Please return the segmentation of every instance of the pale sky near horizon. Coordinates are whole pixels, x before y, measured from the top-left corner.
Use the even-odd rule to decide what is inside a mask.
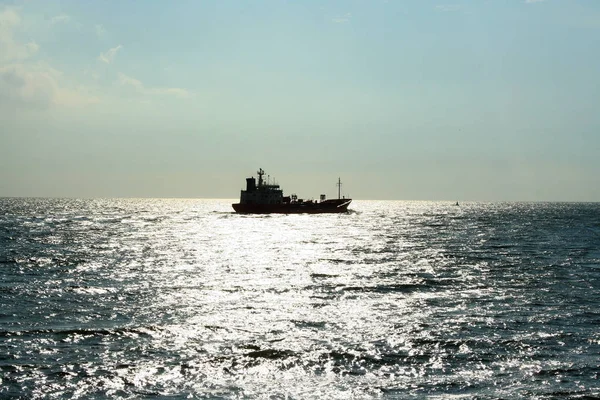
[[[600,0],[346,1],[166,1],[0,0],[0,196],[85,197],[168,197],[237,198],[246,181],[260,166],[282,185],[285,194],[295,193],[306,198],[336,194],[335,182],[341,176],[345,194],[357,199],[516,201],[600,201]]]

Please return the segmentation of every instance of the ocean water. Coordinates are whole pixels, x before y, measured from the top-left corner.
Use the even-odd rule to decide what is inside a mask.
[[[85,200],[0,198],[0,398],[112,398],[274,398],[303,399],[396,398],[513,399],[598,398],[600,387],[600,203],[465,203],[458,206],[445,202],[355,201],[346,215],[236,215],[226,200],[108,199]]]

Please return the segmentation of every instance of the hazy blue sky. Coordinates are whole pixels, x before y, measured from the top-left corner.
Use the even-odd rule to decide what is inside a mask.
[[[475,200],[557,200],[600,201],[600,0],[346,1],[140,1],[0,1],[0,196],[138,197],[238,197],[246,178],[262,166],[285,190],[307,197],[336,193],[335,181],[341,175],[346,194],[358,199]]]

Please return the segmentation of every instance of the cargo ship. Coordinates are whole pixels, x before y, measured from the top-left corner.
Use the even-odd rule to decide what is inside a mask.
[[[341,197],[341,179],[338,178],[338,199],[326,199],[325,195],[321,193],[319,201],[301,199],[296,195],[284,196],[282,190],[278,184],[267,182],[263,179],[265,173],[261,167],[258,172],[258,183],[254,177],[246,178],[246,189],[241,191],[239,203],[232,204],[233,209],[239,213],[262,214],[276,213],[285,214],[310,213],[342,213],[347,212],[352,199]]]

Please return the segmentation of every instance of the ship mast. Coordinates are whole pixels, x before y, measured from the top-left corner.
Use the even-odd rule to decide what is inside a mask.
[[[341,188],[342,184],[341,182],[341,178],[338,178],[338,184],[337,182],[338,190],[338,199],[342,198],[341,197]]]
[[[264,172],[262,168],[259,168],[259,172],[258,170],[257,173],[259,177],[258,186],[261,187],[263,183],[263,178]]]

